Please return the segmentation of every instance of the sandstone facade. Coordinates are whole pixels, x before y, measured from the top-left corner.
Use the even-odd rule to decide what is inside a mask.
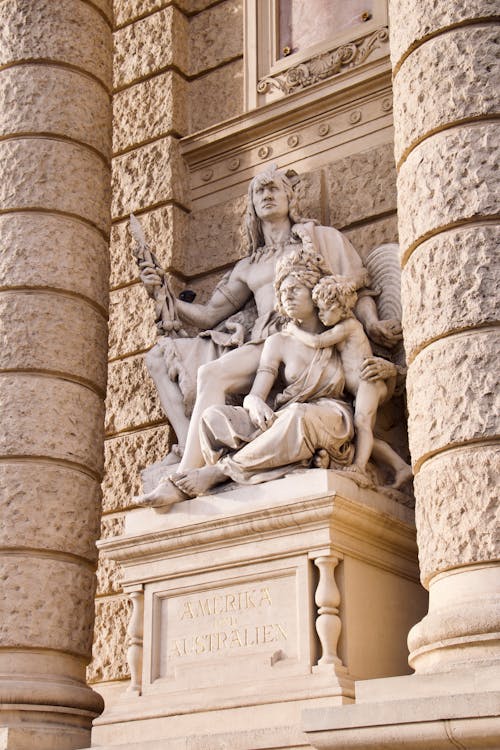
[[[103,708],[100,697],[83,685],[93,636],[95,654],[87,673],[89,683],[112,702],[126,689],[131,674],[126,652],[131,605],[117,563],[96,557],[95,538],[112,539],[121,533],[141,483],[139,470],[163,457],[176,440],[142,359],[155,340],[152,306],[138,278],[128,225],[129,212],[136,213],[161,264],[171,273],[175,289],[192,288],[203,302],[231,265],[246,254],[243,224],[246,205],[245,186],[252,175],[273,160],[302,174],[298,192],[304,215],[343,230],[364,258],[376,244],[399,241],[401,248],[404,341],[408,365],[408,426],[417,502],[416,514],[422,580],[431,590],[430,614],[410,634],[413,665],[420,674],[451,672],[468,657],[480,670],[499,657],[489,648],[495,612],[491,570],[498,557],[496,487],[498,475],[498,425],[496,312],[491,302],[499,286],[495,155],[498,144],[498,99],[491,81],[499,73],[494,0],[464,0],[431,4],[418,0],[390,0],[392,83],[386,36],[361,65],[357,63],[285,95],[276,89],[264,101],[256,94],[257,49],[251,48],[254,31],[263,57],[271,42],[259,36],[249,13],[274,4],[240,0],[41,0],[5,0],[0,38],[0,153],[5,174],[0,185],[0,231],[7,253],[0,253],[0,315],[4,337],[0,360],[0,395],[5,408],[0,443],[0,486],[7,499],[1,510],[0,563],[4,572],[1,669],[20,684],[7,695],[7,703],[44,705],[53,731],[42,741],[31,726],[20,727],[16,708],[5,712],[7,750],[60,750],[88,746],[90,721]],[[66,714],[62,730],[53,709],[62,702]],[[346,733],[333,747],[349,747]],[[287,60],[278,54],[277,69],[285,69]]]
[[[102,710],[102,699],[85,685],[85,666],[89,660],[93,635],[92,602],[95,590],[96,541],[100,511],[99,485],[103,472],[103,431],[106,376],[111,125],[111,3],[88,4],[65,1],[58,3],[5,2],[2,11],[0,87],[2,91],[1,148],[4,167],[0,196],[2,243],[2,271],[1,312],[3,340],[0,380],[3,415],[0,450],[2,458],[2,532],[0,563],[2,569],[1,666],[2,742],[9,748],[75,748],[89,743],[91,719]]]

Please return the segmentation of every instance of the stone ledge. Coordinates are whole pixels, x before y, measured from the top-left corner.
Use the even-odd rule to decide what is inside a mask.
[[[356,689],[360,694],[360,701],[350,706],[310,709],[303,712],[302,726],[312,746],[320,750],[377,750],[382,747],[392,750],[443,750],[463,747],[495,750],[500,740],[500,720],[498,713],[500,694],[499,686],[492,685],[493,674],[487,671],[480,682],[479,675],[455,674],[451,680],[441,675],[400,677],[356,683]],[[495,677],[498,684],[498,672]]]
[[[338,472],[319,469],[310,469],[259,485],[233,488],[177,504],[165,514],[151,509],[138,509],[127,514],[124,536],[99,541],[98,547],[106,555],[116,560],[123,561],[156,559],[167,552],[185,552],[193,545],[199,554],[202,548],[208,552],[215,545],[229,540],[260,539],[267,533],[275,535],[289,534],[291,528],[316,529],[328,519],[333,517],[349,537],[352,523],[358,537],[376,538],[381,546],[392,545],[402,566],[410,576],[411,560],[416,548],[413,531],[414,515],[412,510],[375,490],[360,489],[355,482]],[[317,535],[315,547],[330,544],[329,531],[325,536]],[[390,517],[392,522],[388,525],[385,520]]]

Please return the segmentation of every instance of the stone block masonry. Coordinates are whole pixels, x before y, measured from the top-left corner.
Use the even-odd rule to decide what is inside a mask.
[[[111,2],[97,3],[8,0],[2,4],[2,27],[0,33],[0,90],[4,104],[0,118],[0,136],[3,171],[0,193],[0,231],[2,238],[0,313],[4,338],[0,366],[3,420],[0,448],[0,484],[2,488],[0,562],[2,580],[0,678],[0,724],[6,749],[70,750],[89,744],[91,721],[103,708],[101,697],[85,685],[85,665],[89,661],[92,640],[96,558],[95,543],[99,531],[100,489],[103,467],[103,435],[106,376],[111,127]]]

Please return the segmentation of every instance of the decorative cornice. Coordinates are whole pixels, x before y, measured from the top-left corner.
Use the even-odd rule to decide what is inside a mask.
[[[398,566],[411,578],[416,550],[413,512],[372,491],[365,490],[364,501],[359,498],[361,492],[342,477],[337,479],[340,491],[332,490],[272,507],[262,507],[242,513],[234,513],[180,526],[170,527],[168,517],[165,518],[165,527],[147,531],[142,531],[99,541],[98,546],[104,556],[124,564],[125,584],[135,582],[135,565],[152,563],[169,557],[183,555],[189,550],[195,550],[199,553],[229,545],[240,544],[242,539],[246,541],[287,536],[293,532],[298,549],[311,544],[307,533],[312,531],[319,546],[334,544],[339,555],[343,550],[360,556],[360,550],[381,565],[388,554],[398,557]],[[303,542],[299,538],[302,534]]]
[[[309,60],[289,68],[283,73],[264,77],[257,83],[257,92],[261,94],[267,93],[270,88],[276,88],[286,95],[308,87],[338,74],[345,70],[359,66],[365,61],[372,51],[388,41],[389,37],[388,27],[382,27],[365,37],[350,43],[341,45],[330,51],[314,56]]]

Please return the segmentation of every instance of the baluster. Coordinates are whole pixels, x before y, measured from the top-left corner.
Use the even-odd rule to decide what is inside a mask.
[[[315,602],[318,608],[318,616],[316,620],[316,630],[320,641],[322,653],[317,665],[342,665],[337,653],[337,649],[341,628],[341,621],[339,615],[340,593],[336,584],[334,572],[339,560],[335,556],[326,555],[315,558],[314,562],[319,571],[319,580],[315,595]]]
[[[136,693],[140,695],[142,688],[143,637],[144,592],[141,585],[140,589],[126,591],[132,604],[132,611],[127,630],[127,661],[130,669],[131,681],[128,690]]]

